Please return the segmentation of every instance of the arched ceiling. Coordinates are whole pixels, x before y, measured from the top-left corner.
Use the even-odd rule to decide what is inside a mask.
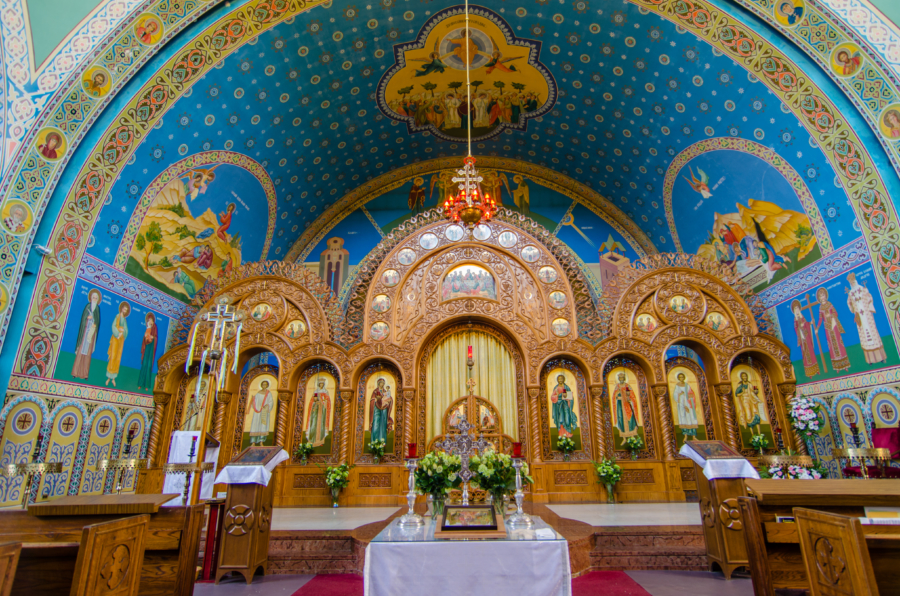
[[[783,170],[798,173],[792,184],[764,184],[749,178],[741,182],[744,197],[727,188],[729,205],[770,192],[773,202],[802,186],[816,202],[843,205],[848,202],[825,155],[795,114],[758,79],[722,53],[658,14],[623,1],[578,0],[568,3],[538,2],[516,6],[500,2],[482,2],[495,23],[508,23],[510,37],[539,42],[539,57],[557,96],[544,115],[528,121],[526,130],[508,130],[473,145],[475,155],[513,158],[557,171],[605,196],[644,231],[659,251],[676,249],[672,228],[679,229],[679,214],[702,197],[675,176],[673,212],[667,215],[664,188],[669,167],[688,148],[713,138],[725,149],[736,139],[770,152],[785,163]],[[385,115],[378,105],[380,79],[395,63],[394,46],[416,40],[424,24],[454,3],[394,1],[366,4],[344,0],[300,14],[265,32],[217,64],[185,93],[146,137],[119,176],[100,219],[124,224],[122,212],[174,161],[205,151],[224,150],[245,154],[263,166],[274,184],[278,200],[269,258],[282,258],[309,225],[341,196],[392,169],[423,160],[464,154],[465,143],[440,140],[435,134],[408,131],[407,125]],[[860,234],[849,219],[830,218],[824,224],[837,246]],[[98,258],[110,261],[118,249],[116,234],[95,234]],[[422,83],[436,83],[436,93],[453,91],[438,72],[421,77]],[[472,76],[489,83],[500,73],[481,66]],[[709,171],[710,188],[726,181],[731,172]],[[745,151],[729,164],[739,168],[742,159],[753,160]],[[682,225],[692,225],[689,211]],[[416,88],[410,95],[429,91]]]

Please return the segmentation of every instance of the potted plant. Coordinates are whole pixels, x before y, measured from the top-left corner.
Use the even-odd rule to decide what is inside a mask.
[[[762,434],[757,434],[752,437],[751,442],[751,446],[759,451],[759,455],[761,456],[765,455],[765,450],[769,445],[767,438]]]
[[[503,516],[503,498],[516,490],[516,473],[512,463],[512,458],[508,455],[488,449],[480,455],[470,456],[469,467],[475,474],[471,481],[474,486],[491,494],[495,511],[498,515]],[[528,474],[528,467],[525,463],[521,470],[523,484],[533,484],[533,480]]]
[[[383,456],[384,456],[385,442],[383,439],[378,439],[371,442],[367,445],[373,457],[373,463],[377,465],[380,461]]]
[[[557,441],[557,449],[563,453],[563,457],[564,461],[569,461],[572,453],[575,449],[575,443],[571,438],[567,437],[559,437]]]
[[[644,447],[644,443],[640,436],[634,435],[635,436],[628,437],[625,442],[625,447],[630,451],[631,459],[633,460],[637,460],[639,451]]]
[[[615,485],[620,481],[622,473],[621,467],[614,460],[605,458],[598,462],[592,461],[596,473],[598,477],[598,483],[604,484],[607,492],[607,502],[611,504],[615,504],[615,494],[614,496]]]
[[[301,442],[297,447],[294,452],[294,457],[298,459],[302,465],[307,465],[308,461],[308,457],[314,452],[314,448],[311,442]]]
[[[450,455],[443,451],[430,452],[420,459],[415,474],[415,489],[420,494],[426,494],[431,498],[433,506],[433,513],[435,517],[443,514],[446,495],[453,489],[461,486],[461,481],[458,476],[461,466],[461,460],[459,455]]]
[[[817,436],[821,426],[819,417],[821,408],[810,399],[805,397],[796,397],[790,401],[790,408],[788,411],[788,415],[791,425],[798,435],[806,444],[808,453],[811,457],[815,458],[814,438]]]
[[[326,485],[330,488],[333,508],[337,508],[340,491],[349,484],[349,471],[355,466],[342,463],[337,466],[330,466],[326,468]]]

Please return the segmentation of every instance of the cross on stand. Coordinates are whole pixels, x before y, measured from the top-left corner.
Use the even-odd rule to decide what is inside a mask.
[[[826,373],[828,370],[826,364],[825,356],[818,334],[818,328],[815,316],[812,309],[815,306],[820,305],[820,301],[811,301],[809,294],[807,293],[803,298],[807,301],[807,306],[802,306],[802,302],[798,301],[801,304],[800,311],[809,310],[811,320],[810,323],[821,357],[822,363],[822,373]]]
[[[456,453],[460,455],[461,463],[461,469],[459,476],[463,482],[463,506],[468,506],[468,484],[474,474],[469,467],[469,460],[470,454],[473,450],[480,453],[492,445],[484,439],[483,435],[479,435],[477,441],[469,431],[475,427],[468,422],[464,411],[456,428],[461,432],[455,439],[447,438],[434,445],[450,454]]]

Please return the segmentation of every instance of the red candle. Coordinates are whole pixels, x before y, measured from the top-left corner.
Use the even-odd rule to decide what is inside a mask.
[[[522,456],[522,443],[520,442],[515,442],[512,444],[513,448],[513,458],[521,458]]]
[[[471,345],[469,346],[468,347],[467,357],[470,361],[473,357],[473,349]]]
[[[854,430],[856,430],[857,426],[855,422],[851,422],[850,424],[850,428]]]
[[[412,459],[416,458],[417,450],[417,444],[415,443],[409,443],[408,446],[408,459]]]

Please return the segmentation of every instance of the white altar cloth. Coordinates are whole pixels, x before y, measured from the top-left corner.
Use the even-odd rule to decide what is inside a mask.
[[[226,465],[215,479],[215,484],[241,484],[254,483],[267,486],[272,476],[271,472],[278,464],[290,458],[286,451],[282,449],[275,456],[272,460],[265,465]]]
[[[172,437],[168,459],[168,463],[189,463],[189,454],[193,437],[197,437],[197,445],[194,452],[199,452],[200,431],[175,431]],[[213,495],[213,489],[215,474],[215,463],[218,459],[220,447],[206,449],[205,461],[214,463],[212,471],[203,473],[200,496],[200,500],[211,499]],[[184,493],[185,473],[166,473],[164,481],[163,494],[177,494],[181,497]],[[182,506],[181,498],[172,500],[162,506]],[[190,486],[191,490],[198,477],[198,474],[193,474]]]
[[[544,596],[571,596],[571,571],[567,541],[539,518],[535,517],[535,528],[530,530],[511,530],[508,539],[466,540],[434,540],[434,520],[426,518],[424,526],[417,530],[400,529],[397,518],[367,546],[364,570],[364,592],[366,596],[413,596],[447,594],[482,594],[492,596],[523,596],[532,594]]]
[[[759,475],[756,469],[752,466],[748,460],[744,458],[722,459],[711,459],[707,460],[703,458],[686,444],[684,444],[678,454],[689,458],[702,468],[704,474],[708,479],[713,480],[720,478],[745,478],[760,479]]]

